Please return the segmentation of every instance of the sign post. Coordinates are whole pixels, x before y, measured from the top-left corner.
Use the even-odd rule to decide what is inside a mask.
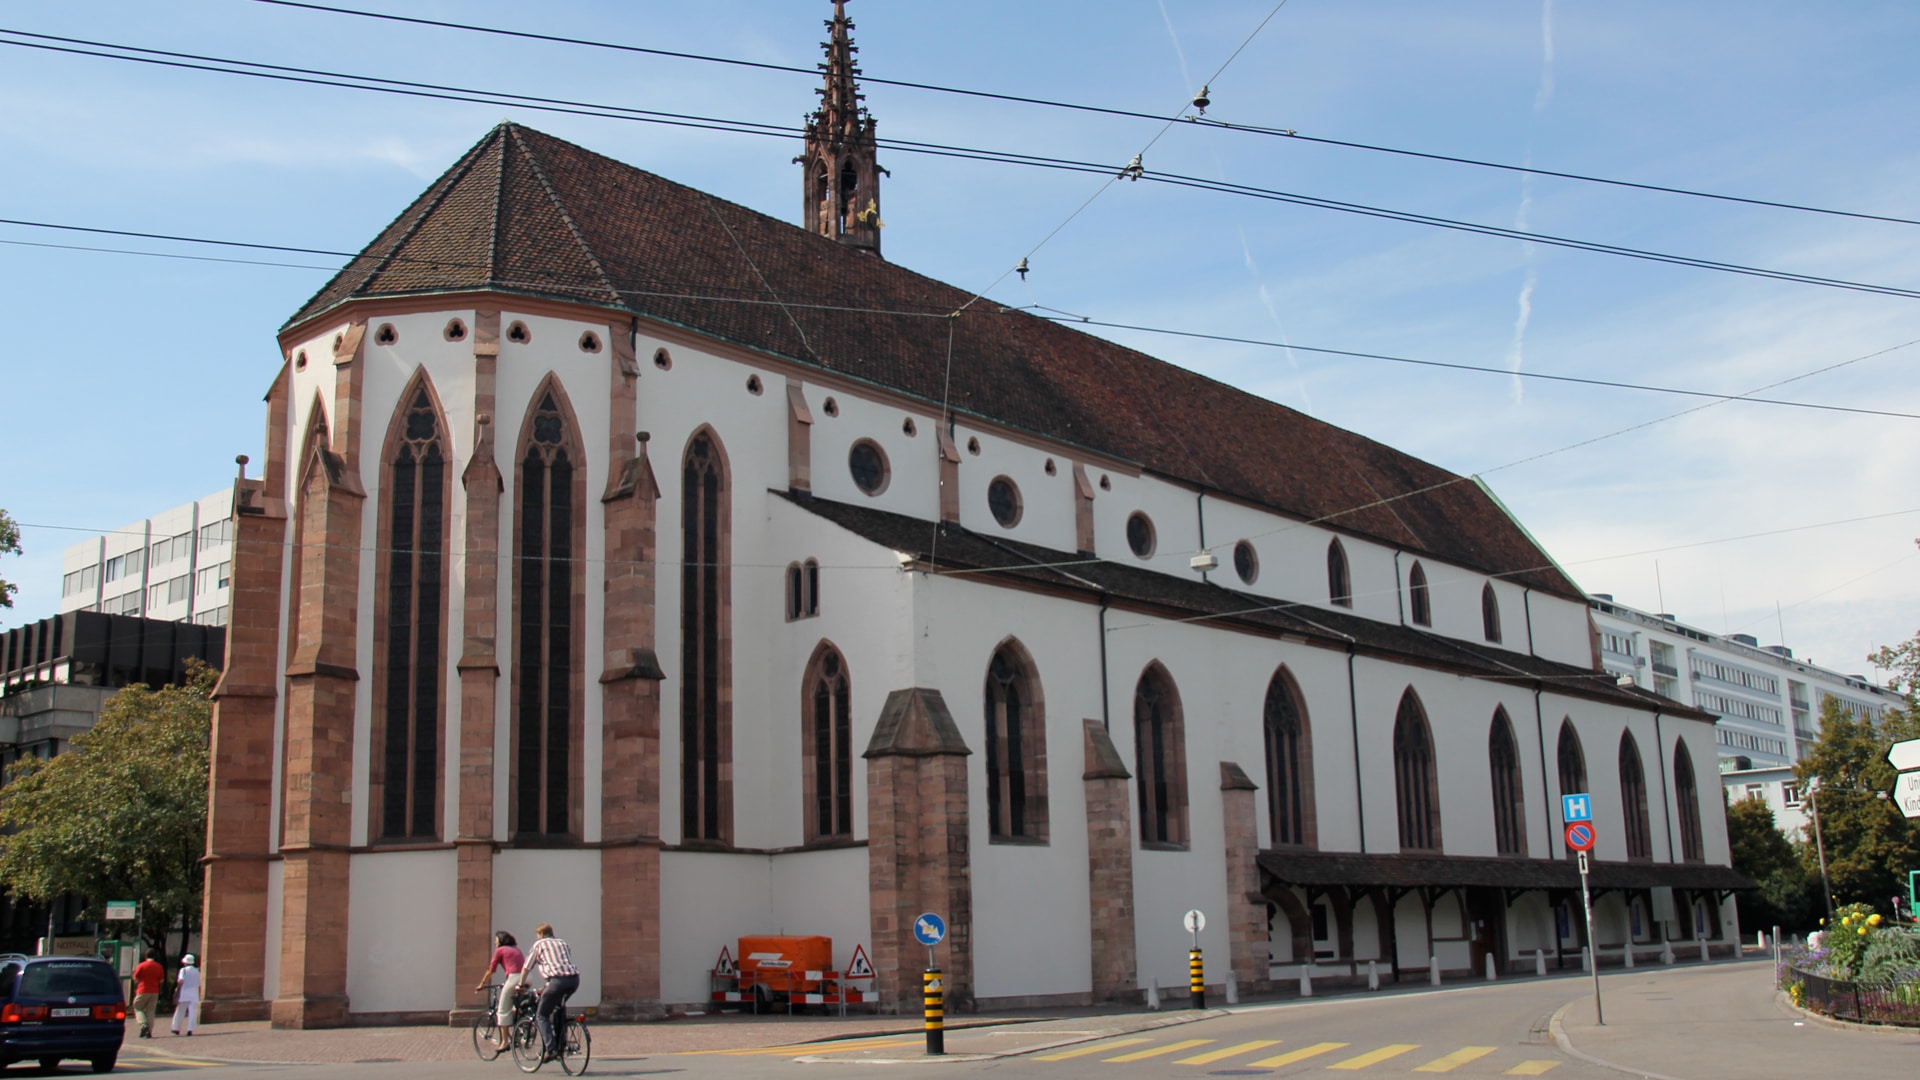
[[[1202,952],[1198,944],[1198,933],[1204,929],[1206,919],[1201,911],[1195,909],[1187,912],[1183,918],[1183,925],[1192,934],[1189,957],[1190,991],[1192,1008],[1202,1011],[1205,1007],[1205,982]]]
[[[935,963],[933,948],[946,937],[946,927],[941,916],[928,912],[917,917],[914,923],[914,934],[917,940],[928,948],[929,959],[927,968],[923,975],[923,1002],[926,1039],[926,1054],[932,1056],[944,1055],[944,1017],[942,973]]]
[[[1605,1026],[1599,975],[1599,957],[1593,932],[1593,916],[1589,883],[1589,855],[1598,837],[1591,821],[1591,801],[1586,793],[1563,795],[1563,816],[1565,820],[1565,841],[1568,847],[1576,852],[1595,1001],[1596,1021],[1599,1026]]]

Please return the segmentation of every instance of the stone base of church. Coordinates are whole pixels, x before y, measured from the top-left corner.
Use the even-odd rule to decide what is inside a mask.
[[[593,1009],[595,1018],[617,1022],[644,1022],[665,1019],[669,1011],[664,1004],[656,1000],[603,1000]]]
[[[274,1000],[271,1009],[271,1024],[276,1029],[307,1029],[343,1027],[351,1023],[346,996],[306,996]]]
[[[203,1002],[199,1016],[200,1023],[222,1023],[266,1020],[270,1018],[271,1003],[261,999],[232,999],[228,1000],[210,1000]]]

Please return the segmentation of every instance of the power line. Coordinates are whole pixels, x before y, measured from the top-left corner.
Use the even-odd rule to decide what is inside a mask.
[[[127,62],[430,99],[518,107],[542,111],[694,129],[785,138],[800,134],[800,129],[747,121],[659,112],[538,97],[224,59],[0,29],[1,33],[82,44],[89,49],[0,38],[0,44]],[[1153,182],[1474,234],[1627,258],[1864,293],[1920,299],[1920,290],[1779,270],[1495,226],[1174,173],[1143,171],[1137,177]],[[893,151],[1064,171],[1112,174],[1114,165],[919,141],[882,138],[875,142]]]
[[[1283,138],[1302,142],[1440,162],[1738,204],[1862,220],[1920,226],[1920,220],[1617,179],[1586,174],[1302,134],[1293,129],[1234,123],[1201,117],[1187,117],[1196,126],[1230,132]],[[368,11],[292,0],[255,0],[269,5],[446,29],[786,73],[817,76],[817,69],[556,35]],[[882,77],[862,73],[864,83],[1133,119],[1161,121],[1165,116],[1139,111]]]

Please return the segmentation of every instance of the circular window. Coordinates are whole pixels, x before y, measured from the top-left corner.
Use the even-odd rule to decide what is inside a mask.
[[[1111,491],[1111,481],[1108,475],[1103,474],[1100,479],[1099,486],[1103,491]]]
[[[1233,563],[1235,571],[1244,584],[1253,584],[1258,575],[1259,569],[1257,553],[1249,541],[1243,540],[1236,543],[1233,552]]]
[[[509,340],[518,344],[529,344],[531,339],[530,331],[524,322],[516,321],[510,325],[507,335]]]
[[[464,339],[467,332],[464,323],[457,317],[448,322],[443,332],[444,337],[449,341],[456,342]]]
[[[1018,524],[1022,515],[1021,497],[1016,485],[1007,476],[998,476],[990,484],[988,490],[988,504],[994,518],[1002,527],[1011,528]]]
[[[664,348],[658,348],[653,357],[653,363],[659,370],[666,371],[671,369],[672,365],[672,360],[668,351]]]
[[[981,453],[981,447],[978,439],[976,437],[968,439],[967,448],[969,454],[977,456]]]
[[[579,347],[583,352],[592,353],[598,353],[601,348],[601,342],[597,335],[590,331],[582,333],[579,340]]]
[[[755,396],[760,396],[763,392],[763,385],[758,375],[751,375],[747,381],[746,386],[749,393]]]
[[[854,481],[860,490],[870,496],[878,495],[886,489],[889,477],[887,462],[884,453],[877,444],[869,440],[861,440],[853,445],[849,454],[849,470]]]
[[[397,341],[397,329],[390,323],[385,323],[380,326],[376,332],[375,339],[376,343],[382,345],[394,345]]]
[[[1045,474],[1049,476],[1055,476],[1057,473],[1057,467],[1052,457],[1045,460],[1044,469]]]
[[[1129,517],[1126,526],[1126,534],[1129,546],[1133,553],[1140,558],[1145,559],[1153,555],[1156,544],[1156,536],[1153,524],[1144,513],[1136,512]]]
[[[909,437],[913,437],[917,435],[917,428],[915,422],[912,417],[908,417],[903,421],[902,428],[903,433]]]
[[[295,362],[295,371],[303,371],[307,367],[308,359],[306,352],[302,350],[296,353]]]
[[[841,413],[836,399],[832,397],[828,397],[824,402],[823,411],[830,417],[836,417]]]

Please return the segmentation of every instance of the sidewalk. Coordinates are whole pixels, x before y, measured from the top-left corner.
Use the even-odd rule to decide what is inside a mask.
[[[1903,1076],[1912,1074],[1920,1041],[1920,1029],[1837,1027],[1800,1013],[1778,999],[1771,960],[1746,960],[1685,968],[1603,974],[1602,997],[1606,1026],[1596,1025],[1593,998],[1588,992],[1556,1013],[1552,1028],[1562,1050],[1577,1058],[1655,1080],[1715,1080],[1722,1077],[1799,1077],[1838,1074],[1857,1076]]]

